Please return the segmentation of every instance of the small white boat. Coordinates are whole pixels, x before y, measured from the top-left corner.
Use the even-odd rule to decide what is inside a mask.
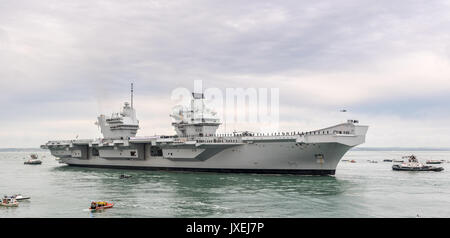
[[[27,160],[29,161],[25,161],[24,164],[36,165],[41,164],[42,164],[42,161],[38,160]]]
[[[19,203],[13,198],[9,198],[5,196],[1,201],[0,206],[9,207],[18,207]]]
[[[30,156],[31,158],[23,163],[26,164],[35,165],[42,164],[42,161],[38,159],[38,158],[37,154],[31,154]]]
[[[23,200],[27,200],[31,198],[30,196],[24,196],[20,194],[15,194],[17,195],[11,196],[18,201]]]

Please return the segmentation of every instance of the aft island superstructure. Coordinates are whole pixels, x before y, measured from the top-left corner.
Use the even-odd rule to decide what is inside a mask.
[[[50,141],[40,147],[50,150],[53,156],[60,158],[60,162],[75,166],[107,168],[214,172],[263,173],[280,174],[333,175],[340,160],[349,149],[364,142],[368,126],[358,125],[358,121],[354,120],[326,128],[307,132],[298,132],[255,133],[247,132],[219,134],[215,132],[221,124],[216,112],[205,107],[203,94],[193,92],[190,107],[185,109],[181,108],[170,115],[177,135],[167,136],[135,137],[140,126],[132,103],[125,103],[121,112],[108,117],[104,115],[100,115],[97,122],[104,138],[81,140],[82,139]]]

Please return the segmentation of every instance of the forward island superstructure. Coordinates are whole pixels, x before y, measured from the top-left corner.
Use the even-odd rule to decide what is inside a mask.
[[[357,120],[349,120],[345,123],[314,131],[304,132],[253,133],[247,132],[221,134],[215,133],[221,124],[216,112],[206,108],[203,102],[204,98],[202,93],[192,93],[191,105],[186,109],[180,108],[171,114],[176,135],[166,136],[136,137],[139,125],[133,103],[125,103],[121,112],[108,117],[100,114],[97,124],[100,128],[103,138],[97,139],[82,139],[50,141],[40,147],[50,150],[53,156],[60,158],[60,163],[76,166],[107,168],[162,170],[211,172],[223,172],[322,175],[333,175],[340,160],[349,149],[360,144],[364,143],[368,126],[359,125]]]

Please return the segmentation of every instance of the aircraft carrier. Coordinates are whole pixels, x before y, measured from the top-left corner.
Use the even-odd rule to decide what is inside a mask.
[[[221,134],[215,133],[221,123],[215,112],[205,107],[203,102],[204,98],[202,93],[192,93],[191,103],[187,109],[180,109],[171,114],[176,135],[164,136],[136,137],[139,125],[133,105],[133,90],[131,90],[131,104],[126,102],[121,113],[114,113],[110,116],[100,115],[96,124],[100,127],[103,138],[95,139],[81,139],[49,141],[40,148],[49,149],[53,156],[60,158],[60,162],[73,166],[105,168],[160,170],[211,172],[287,174],[316,175],[333,175],[340,160],[349,149],[360,144],[364,143],[368,126],[359,125],[358,120],[350,120],[346,122],[318,130],[303,132],[299,131],[266,133],[238,132]]]

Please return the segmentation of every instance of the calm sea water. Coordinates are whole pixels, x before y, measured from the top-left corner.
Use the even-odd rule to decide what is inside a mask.
[[[43,165],[23,165],[24,159],[28,157],[29,152],[0,152],[0,195],[11,195],[17,193],[31,196],[31,200],[21,202],[18,208],[0,207],[0,217],[79,217],[83,218],[98,217],[417,217],[450,217],[450,163],[438,165],[446,169],[441,172],[401,172],[391,170],[392,163],[382,162],[385,158],[396,159],[411,152],[349,151],[343,159],[356,160],[358,163],[340,162],[335,176],[325,177],[310,176],[200,173],[143,171],[81,168],[71,167],[59,163],[47,152],[38,153],[43,160]],[[92,213],[87,210],[91,200],[103,200],[115,202],[115,207],[101,212]],[[420,160],[433,159],[441,159],[450,160],[450,151],[424,151],[415,153]],[[118,179],[123,172],[133,176],[128,179]],[[366,160],[377,160],[379,163],[370,163]]]

